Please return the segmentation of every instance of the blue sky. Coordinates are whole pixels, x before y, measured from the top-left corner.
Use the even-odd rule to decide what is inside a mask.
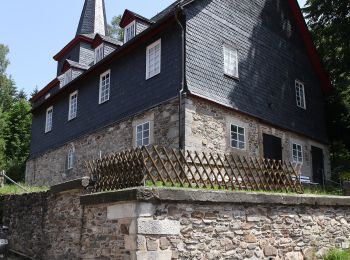
[[[85,0],[33,0],[29,1],[25,0],[5,0],[0,3],[1,14],[0,19],[0,43],[8,45],[10,49],[10,53],[9,58],[11,63],[7,72],[15,80],[16,84],[19,89],[24,89],[26,93],[30,93],[37,85],[40,90],[56,76],[56,63],[52,58],[55,54],[63,48],[68,42],[74,38],[78,24],[81,11]],[[151,17],[174,1],[175,0],[105,0],[107,16],[109,22],[114,15],[121,14],[127,8],[140,14],[146,17]],[[298,0],[301,5],[305,4],[305,0]]]

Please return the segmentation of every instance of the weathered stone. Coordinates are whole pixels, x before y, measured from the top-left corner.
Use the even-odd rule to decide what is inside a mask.
[[[244,236],[244,241],[247,243],[256,243],[257,241],[256,235],[255,237],[253,234],[249,234]]]
[[[161,235],[179,235],[180,233],[180,225],[179,221],[171,220],[154,220],[146,218],[139,218],[137,221],[137,229],[139,234]]]
[[[277,249],[274,247],[270,245],[267,245],[263,247],[263,251],[265,256],[277,256]]]
[[[300,253],[302,252],[289,252],[285,254],[285,258],[283,259],[288,260],[304,260],[304,258],[302,254]]]
[[[159,246],[158,244],[158,240],[150,238],[147,238],[147,247],[148,251],[157,251]]]
[[[165,250],[169,248],[170,247],[170,243],[168,239],[169,238],[164,237],[161,237],[159,243],[160,241],[160,248],[161,250]]]
[[[137,203],[131,202],[133,203],[120,203],[112,206],[108,206],[107,209],[107,218],[110,220],[127,218],[142,217],[153,216],[154,214],[154,205],[150,203]]]

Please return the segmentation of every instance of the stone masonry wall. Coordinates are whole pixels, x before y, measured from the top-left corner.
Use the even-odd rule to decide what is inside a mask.
[[[9,244],[11,249],[36,259],[78,259],[80,251],[80,239],[82,212],[79,199],[81,194],[81,190],[73,190],[63,193],[57,193],[45,192],[3,197],[3,224],[9,227]]]
[[[9,227],[9,245],[11,249],[37,259],[40,259],[45,249],[45,245],[43,242],[44,233],[43,228],[45,220],[45,216],[47,205],[47,195],[46,192],[38,193],[20,195],[6,196],[2,198],[3,219],[2,220],[2,224]]]
[[[254,193],[194,190],[188,189],[153,189],[141,188],[114,192],[82,195],[82,190],[68,190],[60,192],[48,192],[4,197],[3,209],[4,213],[3,222],[10,227],[10,248],[37,259],[75,259],[160,260],[189,259],[193,260],[212,259],[283,259],[288,260],[319,259],[332,247],[349,248],[350,236],[350,199],[338,197]]]
[[[292,161],[292,144],[295,143],[302,145],[303,155],[302,175],[308,176],[312,177],[312,165],[311,146],[315,146],[321,148],[324,154],[324,159],[325,175],[329,178],[331,170],[330,162],[330,158],[328,146],[309,139],[305,137],[289,131],[278,129],[261,122],[254,118],[224,107],[202,99],[194,97],[187,97],[185,101],[185,145],[186,149],[202,150],[210,152],[214,151],[220,153],[234,153],[247,156],[259,157],[263,157],[263,134],[268,134],[281,138],[282,142],[282,146],[283,160],[288,161]],[[244,127],[246,132],[246,150],[240,150],[232,148],[230,144],[230,125],[231,123]]]
[[[26,183],[33,185],[53,185],[57,184],[81,177],[86,176],[85,161],[95,159],[108,154],[131,148],[135,146],[135,131],[136,125],[149,121],[151,125],[151,143],[163,146],[168,146],[177,148],[179,144],[178,133],[178,100],[173,100],[150,110],[123,121],[102,129],[94,133],[84,136],[56,149],[47,152],[39,157],[33,158],[27,161],[26,174]],[[74,168],[71,170],[67,170],[67,158],[68,152],[71,148],[75,150],[75,157]]]

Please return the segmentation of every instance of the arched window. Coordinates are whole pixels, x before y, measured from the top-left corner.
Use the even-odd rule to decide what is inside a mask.
[[[74,165],[75,155],[75,151],[74,147],[71,147],[68,152],[67,161],[67,169],[69,170],[73,169]]]

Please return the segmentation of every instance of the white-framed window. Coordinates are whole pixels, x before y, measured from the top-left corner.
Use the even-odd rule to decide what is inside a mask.
[[[53,122],[53,108],[52,106],[48,108],[46,112],[46,118],[45,129],[45,133],[47,133],[51,131],[52,130]]]
[[[160,39],[155,42],[147,47],[146,52],[146,80],[153,77],[161,72],[161,39]]]
[[[299,144],[293,143],[292,146],[292,150],[293,162],[300,163],[304,162],[303,161],[303,155],[302,146]]]
[[[224,65],[224,74],[225,74],[232,77],[239,78],[238,61],[238,50],[232,46],[226,44],[225,43],[223,47]]]
[[[305,92],[304,83],[303,83],[297,79],[295,82],[296,100],[297,106],[301,108],[306,109]]]
[[[102,44],[97,47],[96,46],[95,53],[95,64],[102,60],[104,57],[104,45],[102,42]]]
[[[124,28],[124,43],[125,43],[135,37],[136,33],[136,21],[133,21]]]
[[[246,146],[245,135],[245,128],[234,124],[231,124],[230,129],[230,139],[231,147],[234,148],[242,150],[245,150]]]
[[[69,104],[68,121],[69,121],[77,117],[78,101],[78,91],[76,91],[71,94],[70,95],[69,100]]]
[[[74,147],[71,147],[68,152],[67,159],[67,170],[69,170],[73,169],[74,165],[75,155],[75,151]]]
[[[107,71],[100,75],[100,79],[99,96],[99,104],[101,104],[109,100],[110,96],[110,70]]]
[[[72,69],[67,70],[64,74],[63,79],[63,81],[61,81],[61,88],[66,85],[72,81]]]
[[[150,143],[150,122],[147,122],[136,126],[136,147],[140,147],[149,145]]]

